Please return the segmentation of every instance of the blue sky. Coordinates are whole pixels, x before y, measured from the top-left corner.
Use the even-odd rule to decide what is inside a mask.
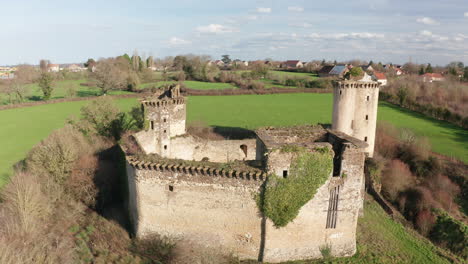
[[[95,58],[115,56],[137,50],[139,54],[161,57],[190,53],[211,55],[215,59],[224,54],[230,54],[232,58],[247,60],[271,58],[279,60],[296,59],[307,61],[315,59],[341,60],[360,59],[386,62],[403,63],[411,58],[414,62],[444,65],[453,60],[468,62],[468,0],[357,0],[343,1],[331,0],[325,1],[305,0],[271,1],[239,0],[235,1],[211,0],[198,1],[188,0],[157,1],[87,0],[73,1],[39,0],[0,0],[0,10],[2,25],[0,37],[0,65],[23,63],[37,64],[42,57],[57,63],[82,62],[90,57]]]

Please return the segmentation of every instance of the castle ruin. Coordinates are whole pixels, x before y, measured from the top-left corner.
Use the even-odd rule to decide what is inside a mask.
[[[329,248],[333,257],[352,256],[356,251],[356,230],[359,212],[363,209],[364,189],[364,163],[366,155],[372,153],[369,140],[372,135],[366,132],[367,141],[350,136],[354,130],[338,131],[347,128],[348,116],[344,119],[334,115],[352,102],[359,103],[354,93],[354,101],[344,103],[335,97],[350,91],[352,87],[335,88],[334,112],[333,121],[341,124],[330,129],[310,125],[282,128],[262,128],[255,131],[256,137],[236,140],[212,140],[185,133],[186,99],[180,93],[179,86],[171,86],[142,101],[146,121],[145,130],[133,134],[144,155],[126,155],[126,162],[129,193],[129,212],[136,237],[143,237],[153,233],[170,237],[186,244],[198,245],[229,254],[234,254],[243,259],[256,259],[269,262],[278,262],[322,257],[321,249]],[[309,152],[324,148],[332,154],[329,175],[324,184],[317,189],[315,195],[302,207],[293,221],[279,228],[260,212],[257,199],[270,177],[287,178],[292,174],[295,153],[280,151],[286,147],[300,147]],[[351,121],[355,130],[360,123]],[[360,111],[355,107],[353,111],[357,117]]]

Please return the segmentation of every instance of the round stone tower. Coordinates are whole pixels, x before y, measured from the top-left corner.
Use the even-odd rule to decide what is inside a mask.
[[[332,129],[342,132],[361,140],[367,142],[369,146],[366,150],[369,156],[372,157],[374,150],[377,115],[379,88],[379,83],[372,81],[357,81],[346,80],[335,83],[334,88],[333,113],[332,120]]]

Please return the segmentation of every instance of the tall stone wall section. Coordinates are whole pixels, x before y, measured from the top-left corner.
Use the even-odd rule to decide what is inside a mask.
[[[375,140],[375,135],[377,119],[378,98],[379,90],[379,84],[376,82],[363,82],[343,81],[336,84],[334,88],[333,114],[332,119],[332,129],[342,132],[368,143],[366,150],[370,157],[373,156]]]
[[[171,138],[185,134],[186,130],[186,105],[185,98],[181,97],[180,98],[156,101],[144,101],[142,104],[145,110],[145,119],[148,123],[146,129],[135,134],[135,136],[140,145],[146,153],[155,153],[165,157],[169,157],[171,152],[172,145],[171,142]]]
[[[363,202],[362,188],[364,181],[363,171],[364,155],[361,149],[356,148],[351,144],[345,144],[342,154],[342,167],[345,177],[330,177],[324,185],[319,188],[315,197],[302,207],[296,219],[285,227],[277,229],[269,219],[262,218],[254,198],[266,178],[265,173],[227,171],[214,169],[154,164],[135,161],[127,161],[127,171],[130,189],[130,210],[137,236],[141,237],[151,233],[157,233],[213,248],[217,250],[221,247],[226,253],[234,253],[243,259],[262,259],[269,262],[278,262],[298,259],[321,258],[320,248],[329,245],[334,256],[352,256],[356,249],[356,230],[358,214]],[[332,215],[335,220],[333,227],[328,226]]]

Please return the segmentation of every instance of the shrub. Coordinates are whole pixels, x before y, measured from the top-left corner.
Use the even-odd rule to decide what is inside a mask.
[[[415,179],[407,165],[399,160],[392,160],[387,168],[384,172],[382,179],[382,192],[385,197],[391,201],[396,202],[397,199],[400,193],[404,191],[415,183]]]
[[[436,218],[432,212],[428,209],[423,209],[425,210],[420,211],[417,216],[416,219],[416,227],[422,234],[426,236],[430,231],[434,225],[436,221]]]
[[[258,202],[260,209],[266,217],[270,218],[276,227],[283,227],[296,218],[302,206],[312,199],[316,193],[318,188],[326,182],[332,172],[333,162],[333,156],[328,149],[318,149],[312,152],[304,148],[297,149],[282,150],[294,152],[295,157],[291,163],[290,176],[284,178],[274,175],[269,176],[263,191]]]
[[[173,251],[175,247],[175,242],[170,239],[166,237],[162,237],[158,235],[150,235],[142,239],[138,239],[134,241],[133,247],[133,251],[137,254],[143,255],[147,258],[151,259],[153,261],[164,263],[168,263],[173,256]]]
[[[52,74],[46,72],[42,72],[44,73],[41,73],[38,83],[38,84],[42,91],[44,96],[44,100],[49,100],[52,94],[53,88],[53,81],[54,79]]]
[[[65,128],[55,131],[47,138],[40,143],[31,150],[28,156],[26,163],[27,166],[30,170],[40,174],[49,175],[58,183],[63,183],[70,173],[73,167],[74,163],[77,159],[83,148],[87,147],[88,145],[86,141],[81,134],[75,131],[71,126],[66,126]]]
[[[468,226],[465,224],[451,217],[445,212],[440,212],[437,218],[437,221],[434,227],[430,233],[431,240],[440,245],[449,249],[456,254],[466,259],[468,258]]]

